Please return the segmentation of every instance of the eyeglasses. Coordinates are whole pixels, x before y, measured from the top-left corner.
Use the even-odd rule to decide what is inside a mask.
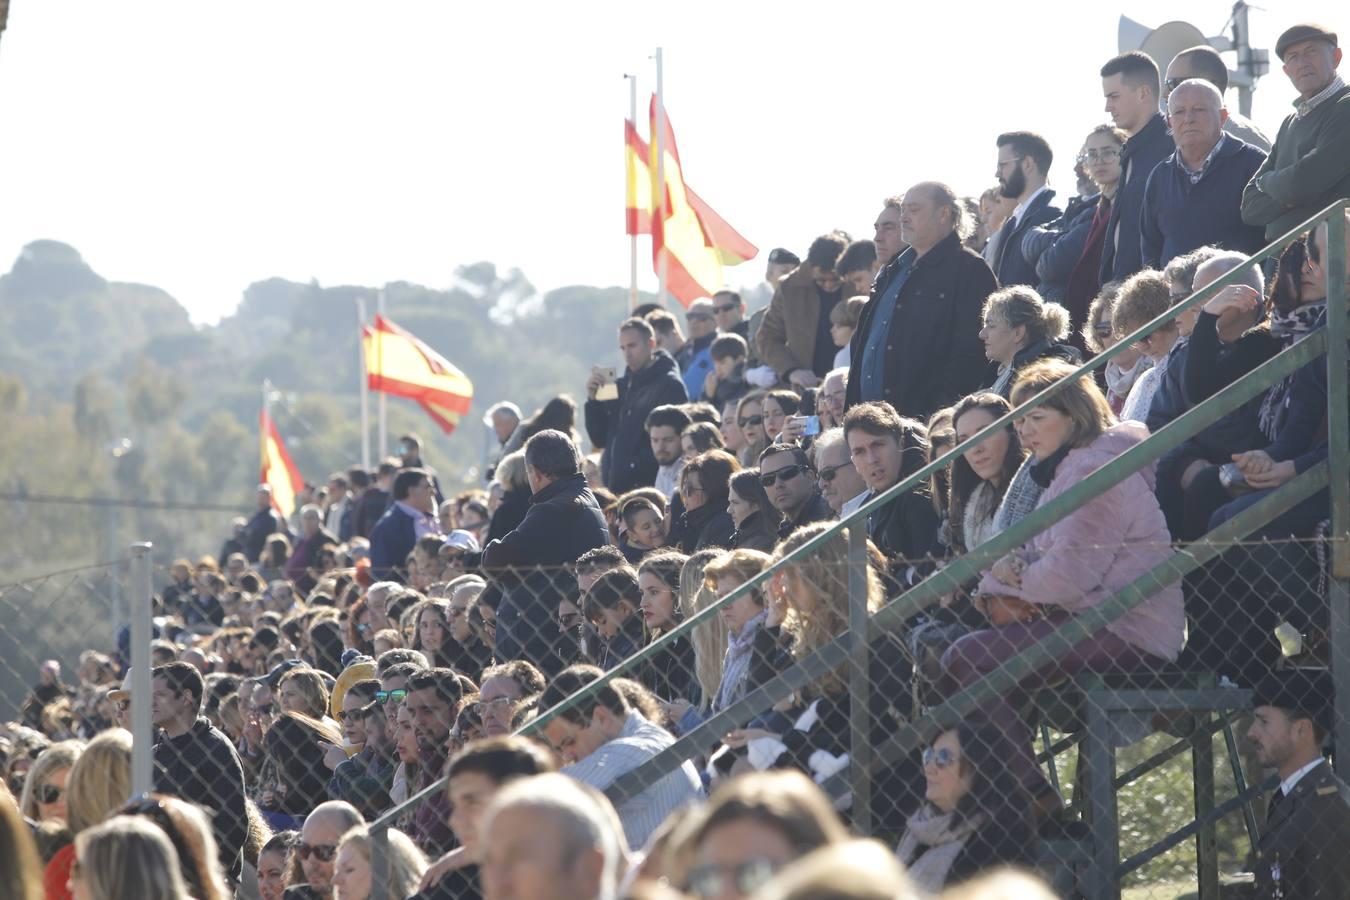
[[[307,859],[312,853],[320,862],[331,862],[335,856],[338,848],[334,845],[314,845],[301,842],[294,845],[294,850],[302,860]]]
[[[512,708],[518,701],[509,697],[499,697],[489,701],[482,701],[473,705],[473,709],[480,718],[485,714],[491,712],[495,712]]]
[[[743,418],[738,420],[737,424],[742,428],[751,427],[756,427],[762,425],[763,421],[763,415],[756,415]]]
[[[727,889],[728,882],[735,887],[735,892],[744,895],[751,895],[770,880],[779,866],[771,860],[762,858],[753,858],[737,865],[724,867],[715,864],[699,865],[690,870],[688,878],[688,889],[697,897],[713,897],[731,893]]]
[[[1187,76],[1183,77],[1179,77],[1166,79],[1163,83],[1165,90],[1169,93],[1177,88],[1184,81],[1193,79],[1195,76]]]
[[[925,767],[932,766],[938,769],[945,769],[960,761],[960,755],[945,747],[937,749],[929,747],[924,750],[922,760]]]
[[[788,481],[795,478],[804,471],[810,471],[809,467],[803,465],[797,464],[780,469],[770,473],[765,473],[760,475],[760,481],[763,487],[768,488],[773,487],[778,480]]]
[[[375,693],[375,703],[382,704],[391,701],[397,704],[403,701],[407,695],[407,689],[397,689],[389,691],[380,690]]]
[[[65,789],[54,784],[48,783],[40,786],[36,792],[37,798],[39,803],[47,805],[57,803],[65,793]]]
[[[1110,162],[1119,159],[1121,150],[1118,148],[1106,148],[1099,150],[1086,150],[1077,157],[1077,162],[1082,163],[1094,161]]]
[[[713,307],[715,312],[716,313],[726,313],[738,309],[738,304],[731,303]]]
[[[1015,157],[1008,160],[1002,160],[997,162],[997,169],[1000,173],[1006,166],[1015,165],[1021,162],[1024,157]]]
[[[851,461],[834,466],[820,468],[817,474],[820,481],[827,484],[833,481],[841,469],[852,466]]]
[[[363,622],[356,625],[356,630],[363,635],[368,634],[371,630],[371,623]]]

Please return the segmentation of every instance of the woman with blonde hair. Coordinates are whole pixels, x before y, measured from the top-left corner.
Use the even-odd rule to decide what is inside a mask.
[[[735,405],[735,421],[743,440],[744,445],[737,454],[738,459],[742,466],[750,467],[758,465],[759,456],[770,443],[770,439],[765,429],[763,407],[767,392],[763,390],[753,390],[745,394]]]
[[[30,829],[19,812],[6,786],[0,783],[0,895],[11,900],[40,900],[44,897],[41,864]]]
[[[347,832],[340,841],[334,861],[332,881],[335,892],[335,900],[369,900],[371,888],[371,837],[366,826],[359,826]],[[402,832],[391,828],[388,832],[388,868],[386,897],[407,897],[416,892],[422,877],[428,867],[427,859],[411,838]]]
[[[982,578],[974,601],[993,626],[961,637],[943,654],[942,665],[950,692],[967,687],[1045,637],[1078,614],[1098,606],[1170,556],[1171,538],[1154,492],[1155,468],[1150,464],[1072,512],[999,561]],[[979,714],[1006,733],[1016,754],[1009,764],[1043,812],[1052,812],[1060,804],[1035,762],[1031,734],[1019,711],[1024,696],[1049,681],[1086,672],[1132,671],[1159,667],[1176,659],[1184,641],[1185,620],[1180,587],[1174,583],[1155,591],[1148,599],[1023,680],[1010,694],[987,702]],[[1066,384],[1053,396],[1016,422],[1020,439],[1033,456],[1037,482],[1045,485],[1037,507],[1054,499],[1149,436],[1146,428],[1139,422],[1117,422],[1095,381],[1083,378]],[[1073,366],[1048,360],[1033,364],[1018,377],[1010,402],[1015,406],[1073,373]]]
[[[189,894],[181,876],[178,855],[166,834],[152,823],[134,816],[117,816],[83,832],[76,838],[77,861],[72,870],[71,883],[77,895],[88,900],[125,900],[134,896],[138,900],[188,900]]]
[[[52,744],[39,755],[31,767],[25,780],[19,806],[22,814],[27,818],[35,822],[67,821],[67,806],[66,791],[71,770],[80,757],[84,749],[84,742],[77,740],[68,740]]]
[[[307,667],[297,667],[286,673],[278,682],[278,699],[283,710],[287,712],[297,713],[313,719],[322,719],[327,715],[329,708],[329,692],[323,678],[317,670]]]
[[[119,728],[106,730],[90,741],[71,769],[66,791],[67,822],[71,834],[77,835],[101,822],[122,804],[131,792],[132,738],[128,731]],[[47,900],[69,897],[66,887],[75,857],[74,843],[58,850],[47,864],[44,874]]]
[[[1034,289],[1021,285],[1015,285],[992,293],[985,302],[980,337],[985,346],[986,357],[999,366],[998,374],[991,386],[985,389],[1006,399],[1018,372],[1034,361],[1049,357],[1077,363],[1082,357],[1075,347],[1061,342],[1069,335],[1070,319],[1069,311],[1057,303],[1045,301]]]

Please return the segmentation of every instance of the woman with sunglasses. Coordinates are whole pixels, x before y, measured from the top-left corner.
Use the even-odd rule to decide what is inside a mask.
[[[1153,365],[1152,360],[1133,346],[1115,356],[1099,371],[1099,380],[1104,386],[1107,400],[1113,413],[1119,416],[1132,386],[1139,377]],[[1090,354],[1097,354],[1115,346],[1118,342],[1112,323],[1114,308],[1119,295],[1121,282],[1105,283],[1090,306],[1087,321],[1081,332],[1082,343]]]
[[[771,551],[776,541],[776,525],[779,514],[772,505],[765,489],[760,480],[760,472],[756,466],[733,473],[729,483],[727,509],[735,528],[730,541],[730,549],[745,549],[766,552]]]
[[[70,769],[65,802],[67,813],[66,820],[70,835],[75,836],[99,823],[122,804],[131,791],[132,739],[129,732],[119,728],[106,730],[88,744]],[[69,900],[70,896],[67,885],[75,855],[75,845],[70,843],[53,853],[43,874],[47,900]]]
[[[736,527],[727,508],[729,500],[729,481],[741,467],[735,458],[724,450],[714,449],[699,455],[685,465],[680,475],[679,492],[685,509],[672,533],[672,541],[686,554],[710,547],[729,547]]]
[[[990,869],[1008,865],[1034,868],[1036,843],[1030,800],[1006,761],[1013,755],[1002,732],[995,727],[963,725],[940,733],[924,751],[925,803],[909,818],[896,852],[917,887],[932,895]]]
[[[1169,286],[1164,274],[1146,270],[1132,276],[1122,285],[1112,315],[1112,325],[1117,338],[1122,338],[1166,312],[1173,305]],[[1181,336],[1177,324],[1173,320],[1135,342],[1136,348],[1152,361],[1152,366],[1137,379],[1131,389],[1119,416],[1122,421],[1131,420],[1143,423],[1147,418],[1152,401],[1167,370],[1167,360],[1173,346]]]
[[[373,657],[374,653],[373,639],[374,635],[371,613],[366,596],[361,596],[349,607],[346,625],[346,646],[357,650],[363,655]]]
[[[66,790],[70,773],[84,750],[84,742],[76,740],[69,740],[53,744],[43,751],[34,762],[25,780],[20,802],[20,810],[24,816],[35,822],[67,822]]]
[[[764,426],[763,405],[766,394],[762,389],[748,392],[736,405],[735,421],[742,438],[742,447],[737,457],[743,466],[757,465],[760,454],[770,442]]]

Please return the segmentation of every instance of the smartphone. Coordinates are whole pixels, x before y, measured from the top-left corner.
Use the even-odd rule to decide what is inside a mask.
[[[802,430],[801,433],[802,437],[819,435],[821,431],[819,417],[814,415],[806,415],[802,416],[794,416],[789,420],[794,424],[801,423]]]
[[[603,382],[597,391],[595,400],[601,401],[618,400],[619,396],[617,385],[617,370],[612,367],[597,367],[603,378]]]

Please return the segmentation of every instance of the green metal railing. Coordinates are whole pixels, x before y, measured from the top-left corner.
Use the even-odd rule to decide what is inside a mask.
[[[849,529],[849,630],[693,729],[641,767],[617,779],[606,793],[616,804],[636,794],[772,706],[846,663],[850,674],[852,744],[849,769],[825,783],[834,794],[852,793],[856,827],[867,834],[871,771],[910,751],[935,728],[953,723],[983,701],[1005,691],[1046,662],[1125,613],[1158,590],[1215,557],[1222,549],[1329,484],[1332,503],[1331,639],[1334,654],[1345,663],[1334,666],[1337,698],[1336,736],[1340,746],[1350,746],[1350,546],[1350,482],[1344,475],[1350,455],[1350,431],[1347,427],[1345,201],[1338,201],[1287,232],[1241,265],[1174,306],[1071,373],[867,503],[791,553],[535,719],[520,732],[533,735],[555,717],[587,701],[612,678],[633,676],[647,661],[740,596],[765,584],[775,573],[810,555]],[[883,747],[873,748],[869,740],[868,671],[871,638],[897,627],[1014,549],[1323,353],[1330,368],[1328,399],[1329,458],[1192,545],[1178,551],[1148,573],[1095,608],[1076,615],[1048,637],[897,732]],[[865,521],[875,511],[924,482],[971,449],[1131,347],[1134,342],[1171,322],[1181,312],[1199,307],[1228,285],[1242,282],[1245,272],[1282,252],[1287,245],[1325,220],[1327,227],[1328,320],[1326,329],[1310,335],[1201,403],[993,539],[959,557],[870,616],[866,612]],[[382,897],[385,831],[392,823],[446,785],[442,778],[373,823],[376,897]]]

